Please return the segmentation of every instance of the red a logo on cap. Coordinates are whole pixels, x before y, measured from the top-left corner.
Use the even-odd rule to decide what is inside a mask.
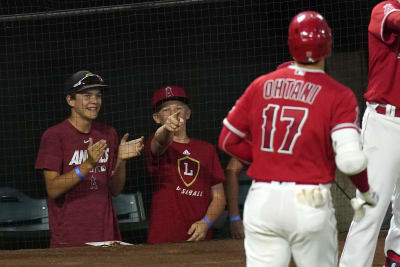
[[[172,90],[172,88],[168,86],[165,88],[166,98],[173,97],[174,96]]]

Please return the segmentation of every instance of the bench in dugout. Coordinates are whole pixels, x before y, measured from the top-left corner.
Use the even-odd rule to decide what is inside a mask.
[[[49,233],[47,199],[38,199],[32,198],[17,189],[8,187],[0,187],[0,240],[5,240],[16,239],[28,241],[34,239],[49,239]],[[142,196],[141,192],[135,192],[137,193],[121,194],[113,198],[113,203],[118,220],[121,233],[131,231],[142,230],[147,229],[147,223]]]

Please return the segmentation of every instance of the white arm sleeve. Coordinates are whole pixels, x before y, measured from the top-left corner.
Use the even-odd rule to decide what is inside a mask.
[[[346,128],[335,131],[331,134],[333,145],[335,153],[335,160],[337,168],[344,173],[348,175],[354,175],[359,173],[364,170],[367,166],[367,158],[361,148],[360,136],[356,129]]]

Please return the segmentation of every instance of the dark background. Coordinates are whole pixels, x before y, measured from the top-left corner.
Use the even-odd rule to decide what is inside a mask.
[[[363,108],[362,95],[366,85],[367,49],[367,30],[371,9],[378,1],[354,0],[326,1],[148,1],[85,1],[77,0],[63,1],[1,0],[0,12],[0,186],[16,187],[34,198],[45,198],[44,182],[41,173],[33,170],[42,132],[49,127],[67,118],[69,112],[63,96],[63,83],[67,76],[79,70],[86,69],[101,75],[112,88],[104,94],[103,106],[99,120],[114,125],[120,136],[127,131],[133,139],[143,135],[147,138],[155,129],[150,105],[152,93],[163,85],[172,84],[184,87],[192,101],[192,117],[188,125],[189,135],[216,144],[223,118],[250,82],[258,76],[271,71],[279,64],[290,59],[287,47],[287,29],[291,18],[300,11],[314,10],[323,14],[332,28],[334,36],[333,54],[328,64],[329,72],[337,79],[352,87]],[[124,192],[142,191],[147,206],[151,198],[151,190],[143,158],[130,160],[128,164],[128,181]],[[227,156],[220,154],[223,167],[227,162]]]

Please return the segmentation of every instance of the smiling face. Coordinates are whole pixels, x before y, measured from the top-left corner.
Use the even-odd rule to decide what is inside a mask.
[[[76,93],[74,97],[70,95],[67,96],[67,102],[71,108],[71,116],[77,119],[81,119],[86,121],[90,121],[96,119],[100,110],[102,103],[102,95],[100,89],[92,89],[86,90],[80,93]]]

